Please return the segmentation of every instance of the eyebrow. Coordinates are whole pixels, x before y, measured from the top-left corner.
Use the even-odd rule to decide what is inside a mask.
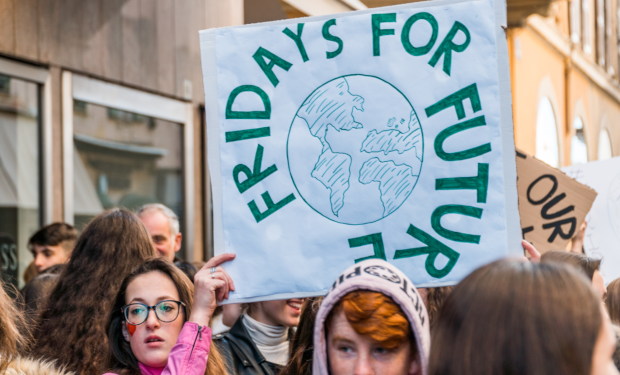
[[[338,341],[342,341],[348,343],[355,344],[355,341],[352,340],[341,336],[335,336],[330,340],[333,342]]]
[[[167,296],[162,296],[156,299],[157,303],[166,300],[176,300],[172,297],[170,296],[165,295]],[[130,301],[129,304],[136,303],[141,303],[146,304],[148,305],[144,299],[137,297],[139,298],[135,298]]]

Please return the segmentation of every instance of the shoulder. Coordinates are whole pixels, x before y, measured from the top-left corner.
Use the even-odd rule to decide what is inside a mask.
[[[9,365],[6,371],[6,375],[75,375],[75,373],[67,370],[63,367],[56,366],[53,361],[46,361],[39,359],[24,358],[18,357],[9,363]]]
[[[230,342],[227,336],[228,332],[222,332],[224,333],[219,333],[212,336],[212,340],[215,345],[218,346],[226,346],[230,345]]]

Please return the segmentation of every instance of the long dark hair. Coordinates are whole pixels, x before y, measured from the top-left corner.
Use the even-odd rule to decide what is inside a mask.
[[[594,347],[603,323],[600,300],[596,296],[585,276],[580,272],[568,266],[554,263],[538,264],[516,260],[501,260],[478,269],[455,286],[442,308],[432,334],[429,375],[530,375],[553,374],[576,375],[590,374]]]
[[[125,321],[121,308],[126,304],[126,291],[129,284],[139,276],[152,272],[159,272],[169,277],[175,285],[178,291],[180,301],[185,304],[185,312],[184,317],[186,321],[191,315],[193,300],[194,286],[186,275],[168,260],[161,258],[153,258],[142,263],[131,272],[123,281],[112,309],[107,327],[109,346],[108,368],[113,372],[127,375],[131,374],[140,375],[141,373],[138,362],[132,351],[129,343],[125,339],[122,333],[122,326]],[[227,373],[223,360],[216,347],[212,344],[210,350],[207,365],[206,375],[223,375]]]
[[[290,355],[290,359],[287,365],[278,375],[311,375],[312,371],[312,362],[314,346],[313,345],[313,338],[315,318],[324,297],[313,297],[305,300],[303,305],[298,327],[294,336],[291,342]]]
[[[96,217],[88,224],[79,237],[71,257],[56,286],[50,295],[47,306],[40,318],[41,323],[36,335],[36,344],[32,354],[36,357],[56,360],[57,364],[83,375],[100,375],[105,366],[108,347],[106,331],[108,317],[123,280],[137,264],[156,254],[148,232],[141,222],[134,214],[122,209],[114,209],[105,212]]]

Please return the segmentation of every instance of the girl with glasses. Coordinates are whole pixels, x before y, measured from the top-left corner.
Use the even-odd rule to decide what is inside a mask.
[[[195,275],[194,286],[186,275],[170,262],[162,258],[150,259],[139,265],[123,282],[112,311],[107,328],[110,350],[108,365],[111,372],[107,374],[140,375],[180,374],[195,375],[223,375],[227,373],[224,363],[216,348],[211,345],[211,329],[207,326],[216,306],[216,301],[228,298],[229,291],[234,291],[234,285],[226,272],[218,264],[234,259],[234,254],[224,254],[213,258]]]

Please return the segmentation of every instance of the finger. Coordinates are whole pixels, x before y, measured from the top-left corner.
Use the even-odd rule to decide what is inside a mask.
[[[525,240],[522,240],[522,245],[525,250],[529,253],[532,262],[540,262],[541,255],[532,244]]]
[[[235,289],[234,283],[232,279],[228,273],[222,268],[220,267],[219,271],[220,271],[224,274],[228,281],[229,287],[231,291],[234,291]]]
[[[226,281],[220,279],[219,282],[223,283],[222,284],[217,291],[217,299],[218,301],[222,301],[224,298],[228,290],[228,287]]]
[[[226,300],[227,298],[228,300],[230,291],[234,291],[234,284],[231,277],[228,274],[222,267],[217,267],[215,273],[213,273],[218,275],[217,277],[219,278],[227,281],[227,292],[225,296]]]
[[[208,277],[213,278],[213,280],[218,280],[217,284],[218,286],[216,291],[217,295],[217,299],[220,301],[224,298],[228,298],[229,284],[228,280],[224,272],[220,271],[219,271]]]
[[[225,253],[214,257],[209,260],[201,269],[202,270],[208,269],[212,267],[216,267],[225,262],[233,260],[236,256],[236,254],[232,253]]]
[[[228,299],[229,295],[230,287],[231,283],[231,279],[223,269],[219,268],[219,271],[215,273],[218,275],[215,277],[226,282],[224,287],[225,293],[223,297],[224,298]]]
[[[214,279],[213,282],[214,288],[215,286],[214,293],[215,297],[217,301],[221,301],[220,291],[225,287],[225,282],[222,280],[218,279]]]

